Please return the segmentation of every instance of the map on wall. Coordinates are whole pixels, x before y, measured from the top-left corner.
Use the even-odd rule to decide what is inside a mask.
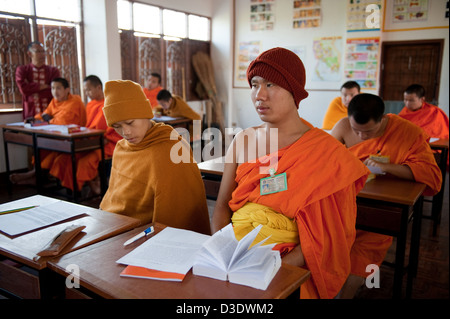
[[[238,54],[236,61],[237,61],[236,66],[236,81],[244,87],[248,87],[247,77],[246,75],[247,69],[251,61],[257,58],[260,52],[260,41],[250,41],[246,42],[239,42],[239,46],[237,54]]]
[[[346,59],[344,71],[345,77],[345,82],[350,80],[355,81],[363,88],[370,89],[376,89],[379,43],[379,38],[360,38],[358,39],[347,39],[346,52]]]
[[[342,50],[343,46],[342,37],[322,37],[320,38],[315,38],[313,44],[313,48],[315,63],[312,81],[340,81],[341,79],[340,71],[342,62]]]

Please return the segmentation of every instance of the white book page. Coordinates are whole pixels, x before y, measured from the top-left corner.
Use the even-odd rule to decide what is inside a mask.
[[[160,232],[129,253],[118,260],[117,263],[142,267],[162,271],[172,272],[186,274],[192,266],[195,260],[195,256],[201,248],[204,242],[210,238],[210,236],[186,230],[169,227],[166,227]]]
[[[14,236],[40,228],[51,225],[64,220],[83,214],[87,214],[88,210],[87,208],[79,205],[75,205],[64,201],[58,201],[53,203],[18,212],[8,214],[0,215],[0,231],[12,236]]]
[[[203,246],[202,251],[205,250],[218,261],[216,263],[222,270],[227,270],[228,266],[238,244],[238,242],[235,237],[233,228],[231,223],[229,224],[214,234],[209,240],[205,242]],[[201,251],[199,257],[197,260],[200,262],[203,254]]]
[[[230,269],[235,261],[240,259],[247,253],[250,246],[256,237],[263,225],[259,225],[255,228],[240,240],[230,261],[229,267]]]
[[[272,244],[267,246],[259,247],[253,247],[240,259],[235,262],[230,268],[229,272],[238,271],[246,268],[253,269],[251,270],[262,268],[264,261],[269,255],[273,255],[274,253],[279,254],[279,251],[273,251],[272,248],[277,244]]]

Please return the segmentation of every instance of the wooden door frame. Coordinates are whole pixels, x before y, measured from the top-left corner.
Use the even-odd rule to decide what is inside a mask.
[[[430,44],[439,44],[440,50],[438,60],[438,68],[436,78],[438,84],[435,88],[435,92],[434,97],[435,95],[437,100],[439,96],[440,82],[440,78],[441,74],[442,64],[444,45],[444,39],[425,39],[421,40],[417,40],[397,41],[382,41],[381,49],[380,62],[381,60],[380,75],[379,96],[383,98],[383,87],[382,83],[384,76],[384,68],[385,50],[387,46],[407,45]]]

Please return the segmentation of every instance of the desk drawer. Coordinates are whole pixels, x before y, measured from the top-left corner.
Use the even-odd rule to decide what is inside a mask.
[[[402,212],[402,207],[395,207],[378,205],[374,205],[363,203],[358,202],[357,209],[356,228],[380,230],[384,233],[395,235],[395,233],[399,233],[401,228]]]
[[[29,273],[16,266],[11,263],[7,260],[0,260],[0,287],[10,293],[25,299],[37,299],[41,298],[40,293],[39,277],[35,275]]]
[[[13,143],[30,146],[33,146],[33,138],[31,134],[23,134],[4,131],[4,141],[9,143]]]

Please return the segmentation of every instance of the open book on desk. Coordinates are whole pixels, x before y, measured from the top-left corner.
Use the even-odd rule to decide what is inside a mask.
[[[203,245],[197,256],[193,266],[193,274],[231,282],[263,290],[267,288],[273,278],[281,266],[281,258],[279,252],[272,249],[276,244],[261,246],[268,238],[249,248],[263,225],[258,226],[238,242],[231,223],[209,238]]]

